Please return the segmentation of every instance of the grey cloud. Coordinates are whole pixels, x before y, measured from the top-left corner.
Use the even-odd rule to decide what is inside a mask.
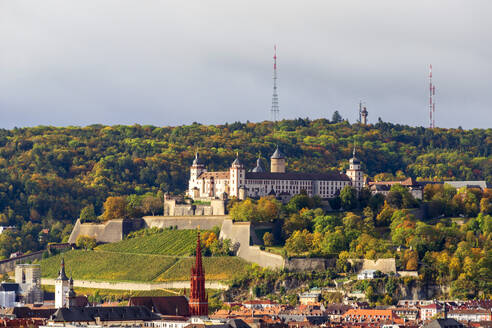
[[[428,126],[427,72],[429,63],[433,64],[437,89],[436,124],[444,127],[489,128],[492,117],[489,96],[491,89],[492,24],[488,16],[492,9],[490,1],[426,0],[410,1],[372,0],[320,1],[241,1],[219,0],[162,1],[96,0],[79,1],[57,0],[0,0],[0,127],[40,125],[131,124],[177,125],[194,122],[221,123],[239,120],[261,121],[270,118],[272,51],[273,42],[279,44],[279,85],[281,117],[330,117],[335,108],[351,121],[355,121],[359,99],[366,102],[372,123],[379,117],[386,121]]]

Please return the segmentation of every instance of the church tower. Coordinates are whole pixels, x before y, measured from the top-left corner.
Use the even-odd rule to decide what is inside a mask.
[[[208,316],[208,296],[205,292],[205,273],[202,266],[202,258],[200,240],[200,231],[197,235],[197,240],[195,261],[195,265],[191,269],[190,295],[189,302],[190,316],[200,316],[204,317]]]
[[[65,267],[64,260],[62,257],[61,263],[61,267],[59,272],[59,276],[55,279],[55,307],[58,308],[67,307],[69,304],[69,294],[71,285],[69,280],[65,272]]]
[[[355,188],[359,191],[362,189],[364,182],[363,177],[363,173],[361,169],[361,163],[356,157],[355,150],[355,146],[353,152],[353,156],[349,161],[349,168],[346,173],[349,178],[350,178],[352,182],[352,186]]]
[[[198,178],[201,174],[202,173],[207,171],[203,162],[200,158],[198,151],[197,153],[196,151],[194,160],[190,169],[190,175],[189,186],[188,195],[193,198],[195,198],[194,191],[195,188],[199,188],[198,182]]]
[[[245,179],[246,171],[242,163],[239,159],[238,153],[236,158],[233,162],[230,169],[230,179],[229,183],[230,191],[230,197],[239,197],[239,189],[245,187]]]
[[[285,173],[286,169],[286,163],[284,155],[283,155],[278,146],[277,147],[275,151],[271,157],[271,172],[274,173]]]

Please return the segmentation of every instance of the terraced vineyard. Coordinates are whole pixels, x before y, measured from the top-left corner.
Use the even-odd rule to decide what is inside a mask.
[[[179,260],[175,257],[171,257],[158,255],[136,254],[126,254],[98,251],[73,250],[62,254],[67,268],[67,274],[73,274],[74,279],[86,280],[123,281],[151,281],[155,279],[175,263]],[[55,278],[58,274],[61,259],[60,255],[41,260],[42,277],[46,277]]]
[[[238,257],[233,257],[225,256],[223,257],[204,257],[203,262],[206,278],[210,280],[230,280],[236,273],[244,271],[250,264],[244,260]],[[188,280],[190,276],[190,269],[195,258],[183,258],[167,270],[163,272],[160,276],[155,279],[159,282]]]
[[[149,254],[154,254],[178,256],[186,256],[191,254],[191,252],[196,244],[196,230],[164,230],[163,232],[152,235],[127,239],[116,243],[106,244],[97,247],[97,250],[106,251],[126,253]]]
[[[73,250],[41,260],[42,276],[48,278],[57,278],[61,257],[65,259],[67,274],[72,274],[75,280],[116,281],[152,282],[185,281],[190,280],[190,271],[193,261],[193,257],[189,257],[190,252],[196,244],[196,230],[165,230],[161,233],[128,239],[115,243],[98,246],[94,251]],[[231,280],[235,273],[240,272],[248,266],[248,262],[236,257],[204,257],[203,261],[207,280],[224,281]]]

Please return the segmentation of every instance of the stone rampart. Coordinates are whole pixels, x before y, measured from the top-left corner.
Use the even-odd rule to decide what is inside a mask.
[[[38,251],[32,253],[23,255],[13,258],[2,260],[0,262],[0,273],[5,273],[12,272],[15,270],[15,266],[18,264],[31,262],[37,259],[41,259],[44,251]]]
[[[223,220],[223,222],[220,234],[220,238],[230,239],[234,245],[237,245],[237,256],[238,256],[246,260],[257,264],[262,267],[279,268],[283,268],[285,262],[282,256],[267,252],[261,250],[259,246],[250,246],[251,232],[251,222],[240,222],[234,223],[229,219]]]
[[[349,261],[354,268],[358,271],[367,270],[378,270],[386,274],[392,273],[396,273],[396,263],[395,258],[389,258],[385,259],[372,260],[368,259],[349,259]]]
[[[190,281],[175,281],[160,283],[117,282],[92,281],[80,280],[74,280],[74,287],[92,288],[99,289],[124,290],[147,290],[170,289],[190,289]],[[204,286],[208,289],[216,289],[225,290],[229,288],[226,284],[216,281],[206,281]],[[45,278],[41,278],[41,285],[55,285],[55,279]]]
[[[112,220],[102,223],[98,224],[92,223],[80,223],[80,219],[78,219],[73,229],[68,241],[71,244],[75,244],[78,237],[81,236],[88,236],[97,240],[97,242],[109,243],[121,241],[125,234],[123,226],[123,219],[116,220]]]
[[[161,216],[146,216],[142,218],[146,227],[150,228],[154,227],[161,228],[177,227],[179,229],[195,229],[200,227],[200,229],[209,230],[216,226],[221,227],[224,220],[230,218],[227,216],[185,216],[181,217]]]
[[[418,277],[418,271],[397,271],[397,274],[401,277]]]
[[[176,199],[166,199],[164,202],[164,216],[221,216],[226,214],[225,200],[214,199],[210,200],[210,205],[200,204],[177,204]]]
[[[336,265],[336,259],[327,258],[329,259],[321,258],[291,258],[285,261],[285,268],[291,271],[310,271],[325,270]]]

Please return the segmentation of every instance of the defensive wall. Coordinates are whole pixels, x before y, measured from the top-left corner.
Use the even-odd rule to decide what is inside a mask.
[[[388,258],[384,259],[379,259],[375,260],[365,259],[350,259],[348,260],[351,264],[357,271],[368,270],[378,270],[386,274],[393,273],[397,273],[396,267],[396,263],[395,258]]]
[[[69,244],[75,244],[79,236],[87,236],[96,239],[97,242],[108,243],[121,241],[125,235],[132,231],[144,228],[144,222],[140,219],[120,219],[110,220],[103,223],[81,223],[78,218],[72,231],[68,241]]]
[[[238,256],[250,262],[257,263],[260,267],[283,268],[285,264],[284,258],[282,256],[264,251],[261,250],[259,246],[251,246],[250,241],[252,233],[252,227],[250,222],[237,222],[233,223],[231,219],[227,219],[223,221],[220,234],[220,238],[229,239],[236,245],[237,251],[237,256]]]
[[[32,261],[37,259],[41,259],[44,251],[36,251],[38,252],[33,252],[29,254],[22,255],[14,258],[6,259],[0,261],[0,273],[5,273],[12,272],[15,270],[15,266],[18,264],[32,262]]]
[[[281,255],[275,254],[263,250],[257,245],[263,243],[255,232],[255,229],[263,230],[270,228],[274,234],[278,233],[278,227],[274,224],[261,224],[256,227],[250,222],[233,222],[228,215],[212,215],[208,216],[204,215],[189,215],[187,216],[146,216],[141,219],[127,220],[113,220],[99,224],[87,223],[81,224],[78,219],[69,238],[69,244],[74,244],[79,236],[84,235],[94,238],[99,242],[108,243],[122,241],[125,235],[134,230],[145,228],[164,228],[177,227],[177,229],[198,229],[211,230],[216,226],[221,227],[220,238],[226,238],[231,240],[238,256],[250,262],[255,263],[262,267],[279,268],[286,268],[291,271],[316,270],[324,270],[335,265],[335,260],[331,259],[315,258],[298,258],[284,259]]]
[[[285,261],[285,268],[291,271],[322,271],[327,269],[336,265],[336,258],[291,258],[286,260]]]
[[[222,216],[147,216],[143,217],[144,227],[150,228],[154,227],[161,228],[177,227],[179,229],[194,229],[198,228],[206,230],[210,230],[216,226],[221,227],[224,220],[230,217],[224,215]]]
[[[147,290],[170,289],[190,289],[190,281],[177,281],[158,283],[149,283],[127,282],[112,282],[96,281],[78,280],[74,280],[74,287],[78,287],[100,289],[123,290]],[[217,281],[208,281],[204,282],[207,289],[216,289],[225,290],[229,287],[225,284]],[[55,285],[55,279],[47,278],[41,278],[41,285]]]
[[[202,204],[178,204],[175,199],[164,199],[164,216],[221,216],[226,214],[226,203],[224,200],[214,199],[210,200],[210,205]]]

